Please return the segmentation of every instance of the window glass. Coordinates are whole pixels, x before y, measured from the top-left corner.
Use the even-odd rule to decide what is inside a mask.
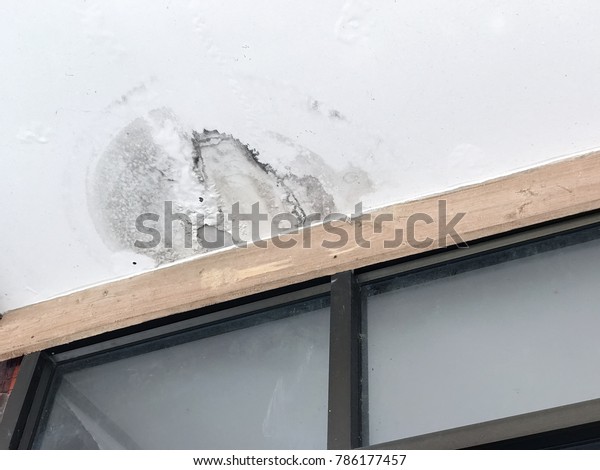
[[[392,280],[370,285],[362,291],[367,310],[366,329],[366,409],[365,423],[370,444],[374,444],[553,407],[600,397],[600,243],[597,228],[553,239],[403,275]]]
[[[316,299],[200,329],[196,339],[171,345],[168,340],[161,340],[144,353],[115,359],[116,353],[110,353],[101,363],[89,367],[84,364],[72,370],[59,370],[59,379],[34,446],[41,449],[82,448],[120,449],[125,448],[160,449],[243,449],[326,448],[327,424],[329,313],[328,299]]]

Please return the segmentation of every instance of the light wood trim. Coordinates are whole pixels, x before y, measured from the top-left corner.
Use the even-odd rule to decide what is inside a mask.
[[[446,200],[449,221],[457,212],[467,213],[457,226],[457,231],[466,242],[519,228],[600,208],[600,150],[478,184],[417,200],[389,206],[373,212],[371,221],[338,224],[352,231],[357,223],[362,223],[364,238],[371,242],[371,248],[362,248],[352,241],[342,248],[328,249],[321,246],[321,240],[338,240],[320,225],[311,228],[312,249],[303,248],[301,243],[290,249],[276,248],[269,240],[267,248],[250,247],[232,249],[193,259],[161,269],[97,286],[8,312],[0,321],[0,361],[10,358],[151,320],[331,274],[404,257],[439,247],[437,224],[417,224],[416,239],[432,238],[436,241],[427,248],[414,248],[405,244],[393,249],[383,247],[383,241],[393,239],[394,229],[404,227],[407,218],[414,213],[426,213],[437,219],[439,200]],[[384,223],[382,233],[373,233],[373,218],[382,213],[393,213],[394,223]],[[293,237],[301,241],[302,233]]]

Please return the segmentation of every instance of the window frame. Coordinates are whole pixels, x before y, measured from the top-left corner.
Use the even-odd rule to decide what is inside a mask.
[[[533,448],[543,446],[557,447],[585,442],[600,434],[600,398],[559,407],[363,447],[361,443],[363,418],[361,380],[362,361],[361,310],[361,288],[373,282],[459,260],[480,256],[488,253],[600,226],[600,210],[598,210],[478,240],[465,247],[452,247],[351,271],[342,271],[329,277],[317,278],[307,282],[203,308],[88,338],[25,356],[13,392],[10,397],[0,429],[0,449],[26,449],[31,447],[49,394],[56,369],[59,365],[195,328],[262,312],[269,309],[329,294],[330,298],[330,331],[328,445],[328,449],[422,449],[477,448]]]
[[[512,416],[389,441],[366,446],[365,449],[395,450],[400,449],[430,450],[477,449],[528,449],[559,448],[584,443],[591,440],[600,442],[600,390],[597,391],[599,398]],[[357,275],[358,283],[362,286],[418,271],[437,267],[450,263],[479,257],[495,252],[526,245],[595,228],[600,228],[600,210],[591,212],[518,230],[508,234],[476,241],[467,248],[454,248],[373,269],[360,270]],[[366,309],[366,305],[362,304],[361,315]],[[365,396],[364,407],[369,406]]]

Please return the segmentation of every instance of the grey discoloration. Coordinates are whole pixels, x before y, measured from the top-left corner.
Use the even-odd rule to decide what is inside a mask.
[[[335,212],[336,208],[333,196],[325,190],[321,182],[316,177],[311,175],[298,176],[290,174],[285,177],[286,182],[289,187],[294,189],[297,199],[301,201],[311,201],[303,205],[308,209],[310,213],[316,213],[326,215]]]
[[[328,167],[320,156],[279,134],[269,134],[270,138],[296,154],[293,164],[282,169],[262,160],[258,152],[231,135],[214,130],[197,131],[184,129],[172,112],[163,109],[151,112],[148,116],[134,120],[115,136],[99,159],[89,181],[89,203],[98,231],[106,242],[116,250],[131,250],[150,256],[159,264],[214,249],[210,242],[222,234],[224,246],[258,237],[263,238],[272,236],[270,222],[277,213],[293,214],[301,226],[309,214],[318,213],[323,217],[338,210],[334,194],[343,198],[351,186],[359,189],[352,194],[358,196],[371,185],[365,173],[353,168],[349,173],[339,173]],[[148,240],[148,236],[140,233],[134,225],[139,214],[151,213],[160,215],[160,222],[147,222],[146,226],[158,229],[164,241],[164,221],[165,201],[173,201],[173,211],[188,216],[191,222],[186,227],[179,219],[172,224],[174,235],[172,248],[167,248],[163,242],[152,248],[135,248],[135,241]],[[240,223],[239,239],[232,238],[232,226],[228,216],[237,202],[241,213],[251,213],[253,203],[258,203],[261,213],[269,215],[269,221],[261,223],[259,232],[253,234],[249,223]],[[196,229],[191,247],[184,247],[185,230]],[[352,175],[352,184],[347,183],[348,175]]]
[[[197,209],[192,202],[187,200],[185,192],[178,187],[185,181],[191,192],[201,193],[204,189],[194,174],[189,157],[192,151],[189,138],[168,110],[156,110],[147,117],[134,120],[115,136],[101,156],[93,172],[89,185],[89,204],[97,229],[107,244],[115,249],[132,249],[152,257],[158,264],[194,254],[197,250],[183,248],[166,248],[161,244],[155,248],[141,250],[134,247],[136,240],[145,239],[135,228],[136,219],[140,214],[149,213],[164,215],[164,201],[174,201],[173,210],[192,216]],[[179,222],[173,225],[181,236],[184,231],[183,224]]]
[[[365,171],[350,165],[347,170],[337,171],[327,164],[322,157],[313,151],[278,133],[270,133],[271,137],[281,145],[292,149],[296,155],[283,179],[289,187],[293,189],[298,200],[307,213],[317,213],[325,215],[338,211],[349,212],[365,193],[372,191],[372,182]]]
[[[305,217],[305,213],[293,192],[286,184],[283,178],[274,170],[272,166],[259,160],[257,151],[248,147],[232,136],[215,130],[209,131],[205,130],[201,133],[194,131],[192,137],[192,141],[194,149],[194,167],[204,181],[214,186],[218,194],[218,207],[226,212],[230,211],[233,204],[239,202],[241,211],[249,211],[252,204],[258,202],[262,210],[272,216],[279,213],[286,212],[294,214],[302,222]]]
[[[338,110],[332,109],[330,109],[328,114],[330,118],[335,119],[342,120],[346,120],[346,119]]]
[[[148,123],[142,119],[136,119],[118,134],[106,150],[96,169],[96,178],[93,190],[94,195],[102,197],[102,208],[97,215],[102,221],[101,228],[110,230],[112,236],[118,244],[124,245],[133,244],[134,238],[130,230],[113,230],[119,227],[125,228],[130,222],[130,216],[156,210],[153,200],[156,193],[165,193],[169,190],[166,175],[171,176],[170,166],[165,154],[153,141]],[[136,188],[136,197],[125,197],[126,188]],[[142,185],[138,183],[138,175],[144,175],[146,182]]]

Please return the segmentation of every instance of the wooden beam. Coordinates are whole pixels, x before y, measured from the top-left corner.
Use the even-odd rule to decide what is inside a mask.
[[[236,248],[203,256],[157,270],[97,286],[8,312],[0,321],[0,361],[155,319],[303,281],[435,249],[451,241],[437,232],[441,217],[440,208],[446,206],[448,223],[459,213],[465,214],[456,225],[456,231],[465,242],[600,208],[600,150],[474,185],[417,200],[389,206],[370,213],[370,221],[366,217],[350,222],[337,222],[331,225],[349,234],[349,241],[341,247],[326,248],[322,241],[336,242],[340,238],[322,225],[313,226],[307,233],[286,236],[285,240],[294,239],[297,243],[293,248],[279,248],[269,239],[266,249],[252,245],[246,248]],[[395,229],[405,230],[411,214],[428,214],[434,222],[419,221],[416,225],[414,240],[432,239],[428,246],[404,243],[395,247],[387,247],[383,242],[395,240]],[[394,221],[381,224],[381,231],[374,230],[374,219],[387,213]],[[353,235],[360,229],[370,247],[359,246]],[[302,242],[310,238],[311,247]]]

